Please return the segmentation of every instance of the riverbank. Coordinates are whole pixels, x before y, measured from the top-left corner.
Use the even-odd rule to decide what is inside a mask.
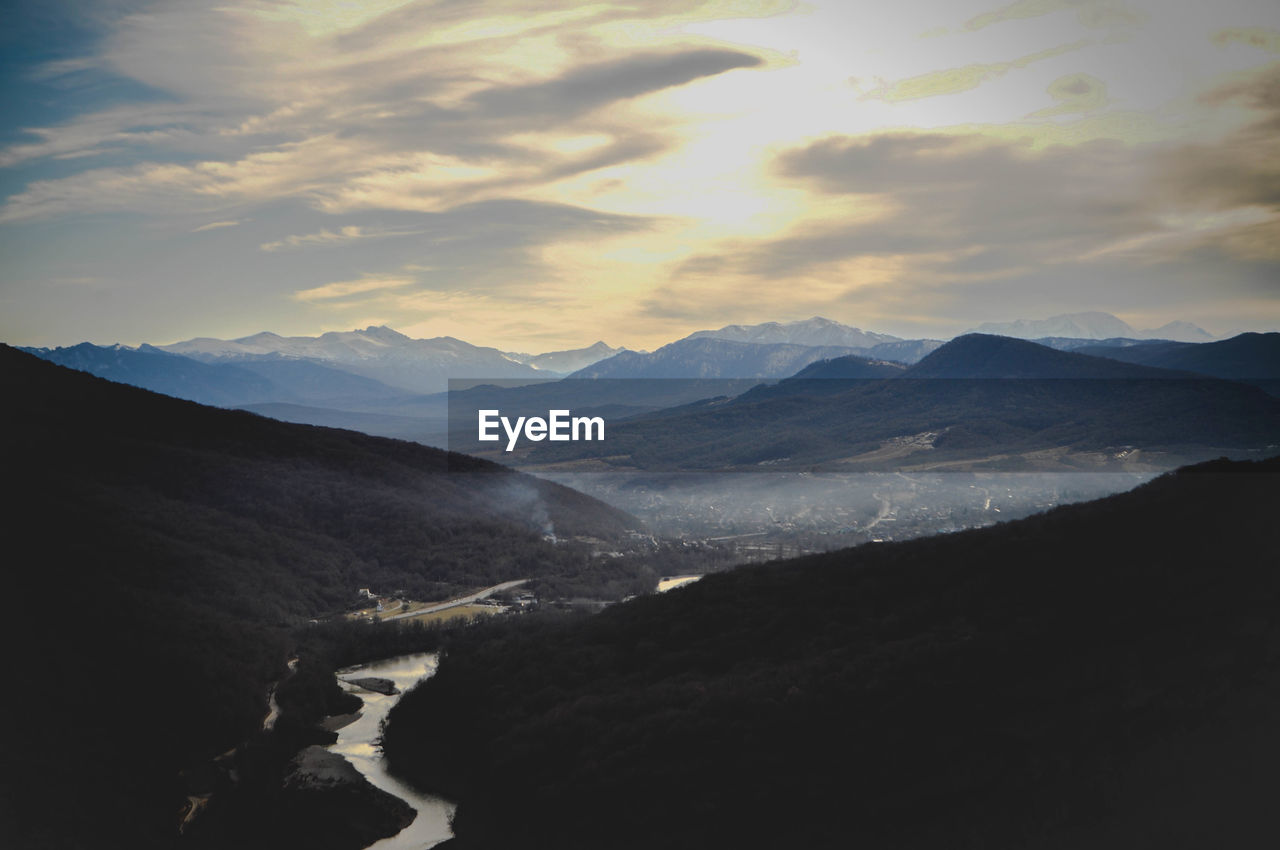
[[[299,663],[274,691],[278,710],[271,723],[208,766],[205,779],[187,795],[214,792],[201,814],[189,819],[179,845],[184,848],[267,850],[296,846],[337,850],[361,850],[418,819],[417,809],[430,807],[415,798],[414,804],[404,803],[401,789],[368,781],[366,760],[377,759],[381,720],[387,710],[422,677],[434,672],[435,655],[421,651],[438,645],[438,634],[415,626],[393,628],[361,621],[315,626],[299,637]],[[325,800],[325,789],[298,782],[299,756],[308,750],[339,747],[333,758],[352,765],[340,793]],[[419,830],[418,849],[448,837],[448,807],[423,821],[435,826]],[[356,658],[391,658],[357,666],[339,666]],[[182,816],[195,812],[191,802],[186,800]]]
[[[354,846],[363,847],[402,831],[416,819],[416,810],[396,796],[376,787],[343,756],[319,745],[305,747],[292,761],[283,785],[282,818],[300,825],[299,832],[309,833],[306,846],[342,848]]]
[[[380,746],[383,721],[404,692],[435,673],[439,657],[431,652],[397,657],[339,670],[337,674],[346,691],[359,697],[364,704],[359,713],[337,731],[337,741],[328,747],[329,751],[343,757],[373,786],[402,800],[416,812],[413,822],[397,834],[371,845],[371,850],[423,850],[452,838],[450,819],[455,808],[452,803],[438,796],[422,793],[387,773]],[[372,678],[387,680],[394,684],[397,693],[385,694],[366,690],[354,682]]]
[[[476,627],[452,642],[441,674],[400,701],[385,731],[385,750],[401,775],[457,799],[458,848],[556,847],[560,850],[802,847],[823,850],[852,846],[1034,848],[1277,846],[1280,833],[1263,790],[1276,786],[1274,717],[1280,707],[1280,571],[1274,521],[1277,463],[1237,464],[1222,461],[1169,475],[1127,493],[984,529],[846,550],[713,575],[679,591],[637,599],[577,622],[531,618]]]

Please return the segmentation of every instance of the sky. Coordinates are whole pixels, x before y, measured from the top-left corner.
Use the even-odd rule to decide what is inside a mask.
[[[238,337],[265,330],[296,336],[385,324],[416,337],[452,336],[506,350],[545,351],[605,342],[651,349],[698,329],[820,316],[903,337],[946,337],[983,323],[1102,309],[1141,329],[1185,319],[1217,334],[1280,329],[1280,5],[1271,0],[924,0],[816,2],[630,0],[624,3],[483,2],[476,0],[140,2],[129,0],[3,1],[0,73],[0,341],[21,345],[164,343],[197,336]]]

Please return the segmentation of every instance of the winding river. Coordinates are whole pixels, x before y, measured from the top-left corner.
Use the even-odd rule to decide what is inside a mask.
[[[418,812],[413,823],[396,835],[371,844],[368,850],[423,850],[452,837],[449,819],[455,807],[452,803],[435,796],[421,793],[388,774],[378,746],[382,721],[401,695],[385,696],[343,683],[344,689],[359,696],[365,703],[358,719],[337,730],[338,740],[327,749],[343,756],[375,786],[404,800]],[[435,673],[438,658],[436,654],[423,653],[397,657],[337,671],[340,680],[367,677],[391,679],[402,693],[419,681]]]

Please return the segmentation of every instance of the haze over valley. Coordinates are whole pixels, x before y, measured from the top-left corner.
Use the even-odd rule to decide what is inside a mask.
[[[203,339],[161,346],[30,349],[46,359],[126,383],[293,422],[344,428],[444,447],[532,468],[629,511],[662,534],[689,542],[731,547],[746,561],[984,525],[1076,500],[1124,490],[1165,469],[1226,453],[1247,457],[1275,443],[1277,403],[1261,391],[1191,379],[1195,376],[1245,381],[1272,393],[1280,384],[1280,334],[1248,334],[1213,343],[1097,336],[1129,327],[1113,317],[1088,313],[1018,324],[1027,334],[1068,328],[1095,336],[1040,338],[1036,344],[987,344],[899,339],[821,319],[701,331],[645,354],[598,344],[578,351],[531,355],[478,348],[455,339],[415,340],[384,327],[291,340],[267,332],[233,342]],[[604,415],[611,439],[593,448],[538,446],[511,454],[474,442],[475,411],[483,408],[535,414],[554,408]],[[1177,411],[1204,404],[1218,411],[1211,430],[1189,429]],[[996,428],[992,411],[1036,408],[1047,433],[1035,435],[1020,412]],[[775,474],[742,498],[727,469]],[[890,403],[878,388],[887,379],[909,379]],[[1084,414],[1089,426],[1063,432],[1062,421]],[[1134,417],[1135,392],[1152,398]],[[608,457],[592,467],[568,458]],[[856,411],[876,397],[875,415]],[[898,472],[896,480],[865,473]],[[1178,367],[1166,373],[1145,364]],[[643,439],[643,454],[628,447]],[[451,386],[452,392],[415,392]],[[786,407],[784,420],[769,411]]]

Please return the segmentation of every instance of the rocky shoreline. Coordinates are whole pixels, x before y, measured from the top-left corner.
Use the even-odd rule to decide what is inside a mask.
[[[282,801],[285,817],[306,833],[306,846],[317,848],[346,848],[366,845],[399,832],[415,820],[417,812],[403,800],[375,787],[344,757],[316,744],[304,748],[290,761],[284,783]]]
[[[363,677],[354,679],[341,679],[339,680],[371,692],[389,696],[399,694],[400,691],[392,680],[379,677]]]

